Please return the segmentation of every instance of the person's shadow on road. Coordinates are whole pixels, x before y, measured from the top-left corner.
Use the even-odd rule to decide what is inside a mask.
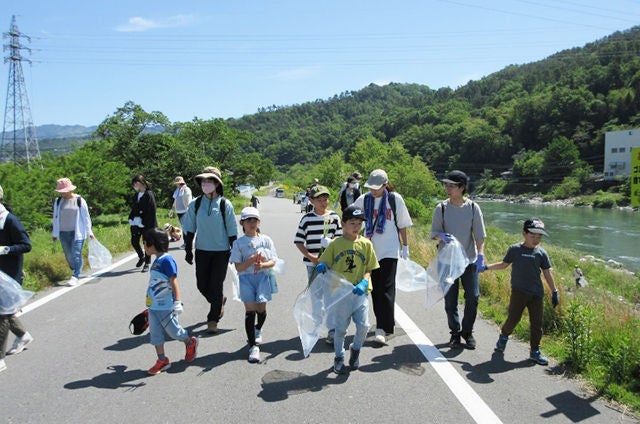
[[[262,390],[257,396],[261,398],[266,402],[276,402],[288,399],[290,395],[295,395],[310,392],[318,392],[328,387],[329,385],[342,384],[348,380],[349,372],[338,375],[333,374],[332,367],[312,375],[308,375],[298,372],[279,370],[273,370],[266,373],[262,379]]]
[[[503,352],[494,351],[489,361],[473,365],[467,362],[453,360],[449,359],[449,362],[456,362],[462,364],[462,369],[468,372],[467,378],[472,381],[481,384],[493,383],[495,380],[490,376],[494,374],[504,373],[519,368],[527,368],[534,367],[537,365],[527,359],[517,362],[511,362],[505,361]]]
[[[147,384],[145,382],[133,383],[133,381],[143,379],[150,375],[144,370],[137,369],[133,370],[127,370],[127,366],[123,365],[113,365],[106,368],[111,371],[96,376],[90,379],[83,380],[79,380],[65,384],[63,388],[72,390],[93,387],[104,389],[112,389],[126,388],[129,390],[134,390]]]

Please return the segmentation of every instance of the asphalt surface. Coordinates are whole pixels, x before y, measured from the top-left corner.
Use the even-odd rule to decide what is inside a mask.
[[[626,411],[608,404],[586,391],[580,383],[557,374],[553,361],[547,368],[528,362],[528,345],[511,340],[503,356],[492,351],[498,334],[497,326],[478,318],[475,331],[477,350],[451,350],[446,346],[449,336],[442,302],[427,311],[423,306],[423,292],[397,293],[396,333],[387,346],[377,346],[368,340],[361,352],[361,369],[338,376],[332,373],[333,351],[322,339],[304,359],[293,315],[293,303],[306,284],[306,272],[299,253],[292,242],[301,209],[288,198],[261,197],[262,232],[273,238],[280,257],[286,261],[286,273],[279,278],[279,292],[267,306],[268,316],[263,332],[262,363],[249,364],[242,303],[228,300],[217,336],[205,333],[207,305],[195,287],[194,268],[186,263],[179,243],[172,243],[171,252],[177,261],[185,311],[179,321],[199,339],[198,358],[187,365],[182,342],[170,341],[164,347],[173,367],[157,376],[149,376],[146,370],[154,364],[156,356],[148,335],[132,336],[127,328],[131,318],[143,309],[148,275],[135,268],[135,254],[120,258],[115,267],[98,276],[83,278],[83,285],[73,288],[57,287],[38,294],[20,316],[35,339],[21,354],[6,357],[8,369],[0,373],[0,422],[13,423],[176,423],[181,422],[204,423],[377,423],[400,422],[454,423],[624,423],[639,422]],[[224,288],[231,298],[230,284]]]

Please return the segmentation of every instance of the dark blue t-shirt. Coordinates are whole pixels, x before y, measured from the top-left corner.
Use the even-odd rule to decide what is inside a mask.
[[[542,247],[529,248],[520,243],[510,246],[502,262],[504,262],[512,264],[511,281],[511,288],[540,297],[544,297],[544,290],[540,274],[541,270],[551,268],[551,261],[548,254]]]

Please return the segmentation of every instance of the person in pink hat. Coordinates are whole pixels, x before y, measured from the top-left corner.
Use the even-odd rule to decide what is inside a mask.
[[[92,231],[92,225],[87,203],[82,197],[74,193],[75,187],[69,178],[58,178],[55,191],[61,194],[54,203],[53,214],[53,225],[52,238],[54,242],[59,239],[66,259],[72,271],[72,275],[66,285],[74,286],[79,284],[79,280],[83,265],[82,252],[86,238],[94,238]]]

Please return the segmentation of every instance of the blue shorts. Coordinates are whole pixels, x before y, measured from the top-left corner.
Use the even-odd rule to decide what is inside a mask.
[[[188,332],[180,325],[176,316],[171,310],[155,310],[149,309],[149,319],[150,341],[153,346],[162,345],[165,341],[165,333],[174,340],[183,340],[188,336]]]
[[[272,299],[272,289],[270,280],[268,274],[265,272],[260,272],[256,273],[239,274],[239,293],[240,299],[244,302],[266,303]]]

